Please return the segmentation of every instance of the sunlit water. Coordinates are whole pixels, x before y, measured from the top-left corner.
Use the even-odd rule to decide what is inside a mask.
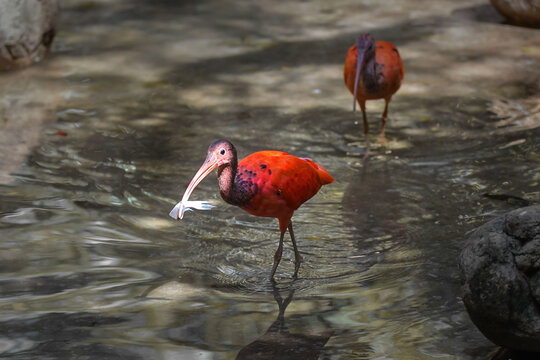
[[[364,161],[359,117],[341,106],[312,108],[287,114],[272,106],[233,106],[226,110],[193,108],[177,101],[175,83],[150,84],[151,90],[120,90],[130,82],[111,77],[92,79],[92,89],[79,79],[64,73],[65,82],[77,92],[84,88],[92,97],[78,101],[78,107],[59,107],[56,112],[58,121],[46,129],[42,139],[12,183],[0,186],[0,354],[2,358],[76,359],[230,359],[241,358],[282,359],[286,358],[355,359],[482,359],[495,348],[472,325],[461,302],[457,264],[462,243],[470,230],[505,211],[538,201],[539,132],[492,135],[493,115],[486,110],[486,100],[447,97],[429,101],[407,94],[392,101],[386,145],[377,140],[379,111],[369,111],[372,135],[372,156]],[[215,210],[190,212],[178,223],[167,215],[206,156],[207,146],[218,137],[231,139],[242,157],[260,149],[278,149],[321,162],[336,179],[296,212],[293,218],[299,249],[304,259],[297,280],[291,280],[295,262],[288,238],[274,287],[268,277],[279,237],[276,220],[254,217],[220,200],[214,175],[197,187],[192,199],[216,201]],[[280,323],[279,302],[285,315]]]

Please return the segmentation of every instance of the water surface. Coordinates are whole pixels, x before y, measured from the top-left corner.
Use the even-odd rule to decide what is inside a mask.
[[[494,92],[531,95],[531,87],[506,83],[490,90],[478,82],[460,83],[438,94],[421,89],[432,81],[414,56],[429,42],[465,28],[497,26],[451,13],[439,31],[424,13],[412,13],[413,19],[398,18],[399,8],[366,25],[376,34],[388,36],[399,46],[406,62],[406,82],[391,104],[386,144],[378,140],[380,104],[369,105],[373,155],[365,161],[359,116],[350,112],[351,99],[341,80],[341,61],[357,30],[341,8],[315,2],[283,9],[238,3],[228,7],[214,2],[115,3],[66,1],[62,28],[50,58],[39,67],[61,96],[53,111],[56,120],[46,127],[23,165],[0,190],[0,355],[7,359],[235,359],[258,353],[257,358],[285,358],[358,359],[483,359],[496,348],[473,327],[461,302],[457,264],[462,243],[470,230],[506,211],[539,201],[539,131],[495,131],[496,116],[488,110]],[[235,144],[241,157],[261,149],[278,149],[322,163],[336,179],[296,212],[293,218],[298,245],[304,259],[297,281],[291,280],[295,258],[287,241],[275,287],[267,279],[279,237],[276,220],[254,217],[221,201],[214,175],[199,185],[192,199],[213,200],[219,205],[211,211],[189,213],[178,223],[166,216],[204,159],[208,145],[217,138],[228,138]],[[367,17],[363,8],[343,0],[342,5]],[[431,85],[442,90],[447,75]],[[534,59],[522,71],[533,73]]]

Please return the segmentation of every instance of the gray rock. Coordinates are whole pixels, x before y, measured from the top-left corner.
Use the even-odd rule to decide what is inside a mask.
[[[58,0],[0,0],[0,70],[8,70],[29,65],[42,59],[47,52],[51,44],[55,34],[55,21],[59,12]]]
[[[536,205],[515,210],[480,227],[472,234],[461,253],[460,264],[464,303],[473,322],[485,336],[496,344],[519,351],[540,352],[540,206]]]

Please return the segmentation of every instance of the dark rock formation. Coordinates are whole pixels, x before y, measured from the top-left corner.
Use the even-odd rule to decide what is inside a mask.
[[[58,0],[0,0],[0,70],[8,70],[29,65],[42,59],[47,52],[51,44],[55,34],[55,21],[59,11]]]
[[[461,254],[460,267],[463,290],[463,301],[472,320],[484,335],[496,344],[519,351],[540,352],[540,204],[515,210],[480,227],[472,234]]]

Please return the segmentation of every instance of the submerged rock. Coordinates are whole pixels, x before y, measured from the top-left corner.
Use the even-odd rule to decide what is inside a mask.
[[[0,70],[8,70],[19,67],[31,65],[31,63],[40,61],[47,52],[51,44],[55,34],[55,23],[59,10],[58,0],[0,0]]]
[[[519,351],[540,352],[540,204],[512,211],[479,227],[468,240],[461,254],[460,265],[464,303],[473,322],[487,338],[499,345]]]

